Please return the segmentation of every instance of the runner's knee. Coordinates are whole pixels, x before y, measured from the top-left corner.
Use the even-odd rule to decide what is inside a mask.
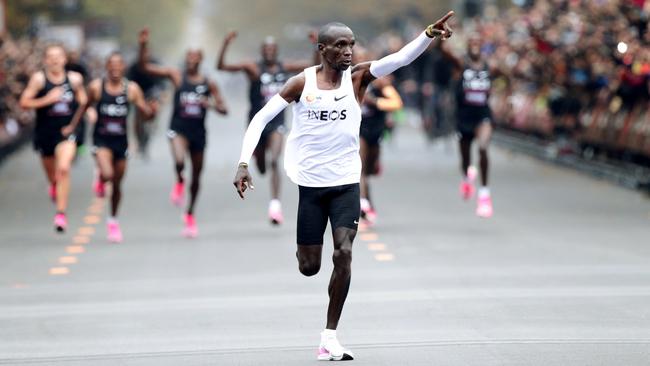
[[[70,172],[70,166],[67,164],[63,164],[56,167],[56,175],[60,178],[65,178],[69,176]]]
[[[305,276],[313,276],[315,275],[319,272],[320,268],[320,263],[315,261],[306,260],[302,259],[304,260],[299,259],[299,269],[301,273]]]
[[[308,276],[314,276],[319,272],[321,264],[320,261],[320,256],[315,254],[313,255],[306,254],[301,255],[300,252],[297,252],[297,257],[299,266],[299,270],[303,275]]]
[[[100,173],[101,178],[104,182],[113,181],[114,177],[114,173],[111,171],[109,171]]]

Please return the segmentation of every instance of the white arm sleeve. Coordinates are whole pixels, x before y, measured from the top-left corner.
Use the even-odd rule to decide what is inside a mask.
[[[428,37],[423,31],[417,38],[406,45],[397,52],[386,56],[379,60],[372,61],[370,67],[370,72],[374,77],[379,78],[391,74],[396,70],[411,63],[426,50],[431,43],[433,39]]]
[[[267,124],[290,104],[278,94],[277,94],[271,98],[262,109],[255,114],[248,127],[244,136],[242,148],[239,163],[248,163],[255,149],[263,131]]]

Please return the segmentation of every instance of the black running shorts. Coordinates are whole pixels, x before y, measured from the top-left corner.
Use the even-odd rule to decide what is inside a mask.
[[[360,214],[360,196],[359,183],[339,186],[318,188],[299,186],[299,200],[297,226],[297,245],[322,245],[328,219],[333,231],[341,227],[357,230]]]
[[[42,157],[52,157],[55,155],[55,151],[58,144],[65,141],[69,141],[76,142],[76,135],[72,134],[67,137],[65,137],[59,133],[59,134],[47,136],[48,135],[40,135],[36,134],[34,137],[33,144],[34,150],[38,151]]]
[[[115,161],[123,160],[128,158],[128,141],[126,136],[120,137],[105,137],[93,136],[93,154],[95,154],[99,148],[104,148],[109,149],[112,153],[114,162]]]
[[[457,123],[457,130],[463,139],[468,139],[472,140],[475,138],[476,128],[484,122],[492,123],[492,116],[490,111],[488,108],[480,109],[475,109],[467,108],[470,110],[459,110],[457,113],[458,122]]]
[[[206,145],[206,135],[205,131],[191,131],[180,129],[170,129],[167,133],[168,138],[171,140],[180,135],[186,139],[188,143],[188,148],[191,153],[201,153],[205,151]]]

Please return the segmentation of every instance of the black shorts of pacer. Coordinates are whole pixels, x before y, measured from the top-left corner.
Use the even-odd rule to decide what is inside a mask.
[[[342,227],[357,230],[360,214],[360,196],[359,183],[339,186],[329,187],[311,187],[299,186],[299,200],[297,226],[297,245],[322,245],[325,231],[329,220],[333,232],[337,229]]]
[[[76,142],[77,137],[73,134],[66,137],[60,134],[53,135],[49,136],[36,134],[33,141],[33,146],[35,151],[39,152],[42,157],[54,157],[56,148],[61,142],[68,141]]]
[[[123,160],[128,158],[128,141],[126,137],[121,137],[115,138],[113,137],[105,138],[93,137],[93,155],[96,155],[98,149],[103,148],[110,150],[112,154],[114,162],[115,161]]]
[[[167,133],[167,137],[172,140],[177,136],[181,136],[186,139],[188,144],[188,148],[191,153],[201,153],[205,151],[206,147],[206,135],[204,131],[200,131],[192,132],[186,130],[176,129],[169,129]]]

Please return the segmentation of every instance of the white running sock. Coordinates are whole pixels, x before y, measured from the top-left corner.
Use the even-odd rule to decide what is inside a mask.
[[[280,211],[281,209],[281,204],[280,200],[276,199],[272,199],[269,204],[269,210],[274,211]]]
[[[321,334],[326,337],[336,337],[336,330],[326,329],[325,328]]]
[[[479,187],[478,194],[479,198],[488,197],[490,196],[490,191],[488,187],[484,186],[480,188]]]

